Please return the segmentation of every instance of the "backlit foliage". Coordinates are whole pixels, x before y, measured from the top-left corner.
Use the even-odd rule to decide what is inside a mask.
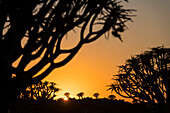
[[[113,76],[114,83],[110,85],[109,86],[109,90],[115,91],[118,94],[123,97],[128,98],[132,98],[134,103],[140,103],[147,102],[152,104],[156,103],[163,104],[168,103],[170,98],[170,48],[158,47],[156,48],[152,48],[151,51],[146,51],[142,54],[137,55],[132,57],[132,58],[127,60],[125,64],[121,66],[119,66],[119,72],[118,74]]]

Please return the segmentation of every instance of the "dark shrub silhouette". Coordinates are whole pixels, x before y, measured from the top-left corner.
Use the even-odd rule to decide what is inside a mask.
[[[118,94],[123,97],[128,98],[132,98],[134,103],[144,103],[146,102],[152,105],[156,103],[161,104],[169,103],[170,97],[170,48],[158,47],[156,48],[152,48],[151,51],[146,51],[142,54],[134,56],[126,61],[125,65],[119,66],[119,72],[118,74],[113,76],[114,83],[110,85],[109,86],[109,90],[115,91]]]
[[[108,98],[109,100],[113,100],[117,97],[114,95],[109,95]]]
[[[1,66],[0,71],[1,79],[0,86],[3,86],[0,93],[0,97],[4,97],[1,101],[3,105],[10,100],[15,99],[24,89],[32,84],[35,84],[39,82],[44,78],[54,69],[63,66],[69,62],[77,53],[84,44],[90,43],[96,40],[100,37],[107,32],[111,31],[113,36],[117,37],[121,40],[120,33],[125,31],[126,27],[125,23],[131,19],[130,12],[134,10],[124,9],[119,1],[120,0],[17,0],[13,1],[9,0],[1,0],[0,3],[0,58]],[[73,29],[80,31],[79,38],[79,42],[72,48],[62,48],[63,40],[67,33],[75,30]],[[64,59],[57,61],[59,55],[67,55]],[[94,29],[97,25],[98,29]]]
[[[47,99],[54,100],[54,97],[58,96],[56,94],[60,89],[55,86],[57,85],[53,82],[49,82],[45,81],[45,82],[40,81],[40,82],[36,84],[32,84],[32,85],[27,87],[26,90],[21,93],[18,97],[19,98],[21,98],[26,100],[35,99],[33,100]]]

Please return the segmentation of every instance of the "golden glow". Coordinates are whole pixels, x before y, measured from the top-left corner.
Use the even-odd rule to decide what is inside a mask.
[[[55,82],[62,90],[58,92],[57,98],[61,98],[65,92],[70,92],[70,96],[71,98],[75,97],[78,98],[76,95],[80,92],[84,92],[84,97],[92,97],[94,93],[100,93],[99,98],[108,97],[111,93],[110,91],[106,91],[107,87],[106,86],[113,82],[112,80],[112,75],[117,73],[118,69],[117,66],[124,64],[125,60],[129,58],[134,55],[142,53],[142,51],[146,51],[150,47],[154,47],[162,45],[166,47],[170,47],[169,29],[169,25],[170,15],[168,15],[170,12],[169,6],[170,2],[169,0],[163,2],[158,0],[135,0],[129,2],[127,8],[132,8],[137,9],[136,15],[138,16],[133,18],[134,22],[127,25],[129,29],[122,34],[123,43],[119,40],[115,38],[110,35],[109,40],[106,40],[104,36],[98,40],[90,44],[84,45],[74,58],[66,65],[60,68],[53,70],[44,80]],[[76,28],[76,33],[69,32],[67,35],[67,39],[63,39],[61,45],[62,49],[66,49],[74,47],[79,41],[79,37],[80,33]],[[48,63],[47,67],[44,67],[38,74],[42,73],[49,65]],[[66,57],[62,56],[60,58],[55,60],[56,62],[61,60]],[[17,67],[18,60],[12,65]],[[32,62],[28,66],[27,70],[33,65]],[[119,99],[121,97],[113,93]],[[68,100],[66,96],[63,100]],[[34,61],[33,63],[38,63]]]
[[[66,101],[69,99],[66,97],[64,97],[63,100]]]
[[[45,78],[45,80],[52,81],[57,83],[59,88],[63,89],[58,92],[57,98],[62,97],[65,92],[70,92],[70,98],[74,97],[78,98],[76,95],[80,92],[84,92],[86,97],[93,97],[93,93],[100,93],[99,98],[107,97],[112,93],[109,91],[105,91],[108,90],[106,86],[113,82],[112,80],[112,75],[117,73],[118,69],[117,66],[124,64],[125,60],[129,58],[134,55],[142,53],[144,51],[148,50],[148,48],[163,45],[166,47],[170,47],[169,28],[168,24],[170,19],[170,15],[168,15],[170,12],[168,4],[170,3],[170,1],[162,2],[158,0],[157,1],[153,0],[145,0],[139,1],[135,0],[129,2],[126,7],[131,8],[137,9],[136,13],[137,17],[133,17],[134,23],[128,23],[129,30],[126,30],[122,35],[123,43],[118,39],[111,36],[108,40],[103,36],[98,40],[90,44],[84,45],[74,58],[67,65],[60,68],[54,70],[50,75]],[[63,40],[63,48],[73,47],[76,45],[79,35],[79,31],[75,33],[68,33],[68,38],[65,40]],[[116,98],[122,98],[113,92],[112,94],[116,95]]]

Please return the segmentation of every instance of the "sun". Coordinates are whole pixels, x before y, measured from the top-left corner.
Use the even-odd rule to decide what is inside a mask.
[[[69,99],[66,97],[62,98],[66,101]]]

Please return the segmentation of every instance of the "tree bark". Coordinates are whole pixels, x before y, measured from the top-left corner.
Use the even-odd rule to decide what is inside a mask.
[[[0,86],[1,86],[0,93],[1,100],[0,101],[0,108],[1,106],[0,112],[4,113],[8,113],[9,106],[10,102],[9,101],[11,97],[10,96],[10,75],[11,75],[10,73],[8,60],[4,57],[6,56],[1,55],[0,57],[0,61],[1,65],[0,72],[1,79]]]

